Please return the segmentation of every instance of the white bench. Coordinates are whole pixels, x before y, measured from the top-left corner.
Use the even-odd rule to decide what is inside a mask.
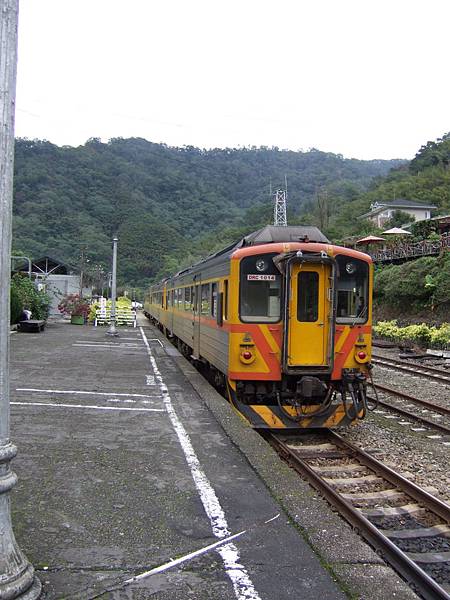
[[[135,328],[137,324],[136,316],[136,312],[129,309],[120,309],[116,308],[116,325],[129,325]],[[97,309],[94,324],[94,326],[103,325],[109,325],[111,321],[111,312],[109,308],[107,309]]]

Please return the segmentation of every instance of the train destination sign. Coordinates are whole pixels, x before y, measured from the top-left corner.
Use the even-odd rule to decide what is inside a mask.
[[[247,280],[252,281],[275,281],[276,279],[276,275],[274,274],[248,274],[247,276]]]

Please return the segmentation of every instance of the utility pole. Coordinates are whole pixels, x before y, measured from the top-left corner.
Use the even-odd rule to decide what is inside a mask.
[[[12,527],[10,508],[10,492],[17,480],[17,476],[10,470],[10,463],[17,453],[17,448],[10,442],[10,383],[9,379],[10,297],[12,203],[13,193],[14,117],[17,57],[18,0],[0,0],[0,196],[0,384],[0,598],[11,599],[22,598],[28,600],[35,600],[41,593],[41,584],[34,574],[34,569],[20,549],[15,539]]]
[[[81,262],[80,275],[80,293],[79,295],[81,299],[83,296],[84,274],[85,266],[87,261],[86,256],[86,246],[81,247],[81,253],[80,258]]]
[[[117,337],[119,335],[116,329],[116,282],[117,260],[117,248],[118,238],[115,236],[113,239],[113,251],[112,274],[111,297],[110,324],[110,326],[108,332],[107,330],[107,335],[113,336]]]

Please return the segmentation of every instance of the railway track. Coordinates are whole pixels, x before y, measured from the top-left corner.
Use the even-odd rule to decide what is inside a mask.
[[[371,398],[368,399],[374,402],[377,401],[379,406],[398,413],[405,417],[413,419],[432,429],[436,429],[446,435],[450,436],[450,408],[448,407],[415,397],[390,387],[378,384],[375,384],[375,389],[385,395],[400,399],[401,405],[391,401],[389,402],[378,397],[378,400]],[[431,419],[424,415],[430,415],[431,412]],[[444,423],[438,420],[444,418]]]
[[[411,374],[422,376],[435,381],[449,385],[450,385],[450,374],[442,369],[430,366],[425,366],[421,364],[413,364],[396,359],[384,357],[385,356],[372,355],[372,364],[386,367]]]
[[[326,497],[339,512],[410,583],[422,597],[428,600],[444,599],[450,600],[450,506],[403,477],[370,455],[346,441],[339,435],[329,430],[317,437],[296,434],[292,435],[264,431],[264,436],[284,459]]]

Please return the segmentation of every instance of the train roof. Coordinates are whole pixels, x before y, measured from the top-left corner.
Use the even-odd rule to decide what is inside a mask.
[[[196,271],[202,268],[206,262],[213,264],[231,256],[235,251],[245,247],[263,245],[273,243],[304,242],[331,243],[317,227],[309,226],[278,226],[269,225],[249,234],[237,242],[235,242],[223,249],[182,270],[164,281]]]
[[[252,247],[265,246],[265,252],[269,251],[270,244],[274,244],[274,251],[281,251],[279,245],[289,243],[310,243],[311,251],[318,250],[316,244],[332,244],[326,237],[317,227],[309,226],[278,226],[268,225],[248,235],[213,254],[186,268],[171,276],[165,278],[152,286],[157,288],[176,278],[187,276],[191,276],[206,269],[214,268],[233,256],[238,251],[239,255]],[[340,248],[343,254],[360,257],[363,253],[347,248]]]
[[[317,227],[309,226],[278,226],[268,225],[246,236],[235,246],[235,249],[246,246],[251,246],[270,243],[295,242],[305,242],[305,241],[329,244],[330,242],[322,232]]]

